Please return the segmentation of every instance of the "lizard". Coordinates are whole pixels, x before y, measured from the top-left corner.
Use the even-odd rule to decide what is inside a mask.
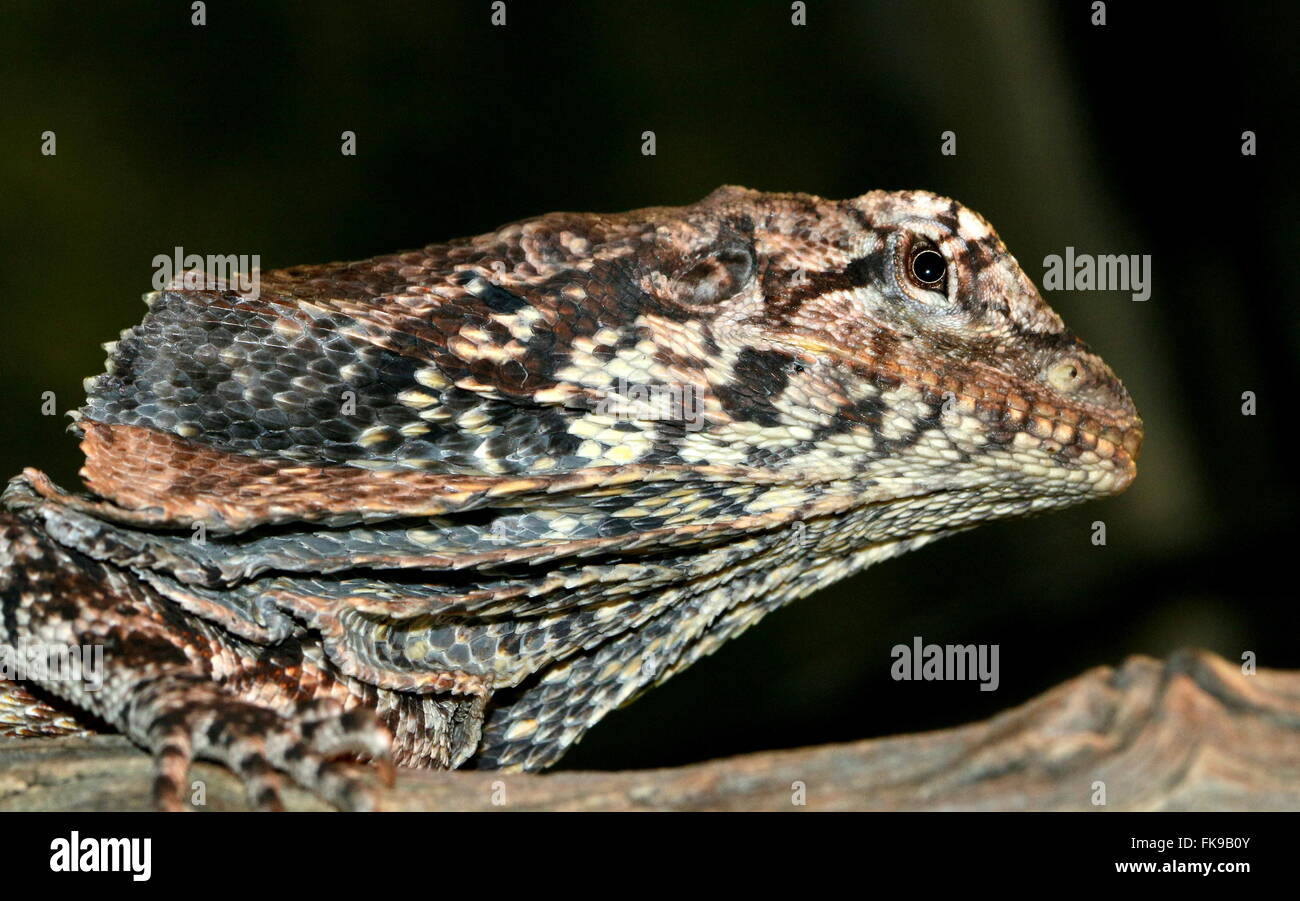
[[[7,735],[59,734],[90,727],[117,729],[155,756],[154,802],[178,809],[192,759],[213,759],[237,773],[257,807],[276,809],[285,776],[343,809],[373,807],[375,777],[390,779],[396,766],[542,771],[604,716],[708,654],[776,608],[881,561],[981,523],[1058,508],[1123,491],[1133,479],[1144,427],[1115,373],[1064,325],[982,215],[928,191],[874,191],[844,201],[726,186],[691,205],[606,214],[550,213],[484,234],[366,260],[261,271],[255,288],[177,283],[146,295],[147,316],[117,339],[70,427],[81,437],[85,491],[68,492],[31,467],[8,483],[0,513],[0,645],[104,648],[103,687],[42,677],[3,683],[0,726]]]

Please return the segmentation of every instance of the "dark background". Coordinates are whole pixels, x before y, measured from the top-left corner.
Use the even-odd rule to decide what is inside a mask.
[[[695,201],[722,183],[846,198],[875,188],[924,188],[955,197],[985,214],[1037,282],[1049,253],[1151,254],[1154,295],[1142,304],[1121,292],[1049,293],[1048,300],[1125,380],[1148,426],[1137,483],[1127,494],[1039,519],[990,525],[881,566],[786,609],[596,728],[564,765],[598,768],[669,765],[733,753],[942,727],[987,717],[1092,666],[1202,645],[1235,660],[1253,650],[1264,667],[1298,667],[1295,554],[1297,352],[1295,148],[1285,131],[1297,111],[1296,22],[1288,4],[1197,5],[1194,13],[1112,1],[1104,27],[1089,25],[1089,3],[809,3],[807,26],[790,25],[790,3],[508,3],[508,26],[490,26],[490,3],[213,3],[204,27],[191,27],[188,2],[92,5],[10,2],[0,7],[0,429],[0,474],[35,464],[70,486],[81,459],[63,418],[40,415],[41,392],[55,391],[61,413],[82,403],[81,379],[102,370],[102,343],[141,319],[157,252],[258,253],[265,268],[366,256],[487,230],[510,220],[556,209],[609,211]],[[1001,645],[1002,689],[984,694],[973,684],[892,682],[889,648],[916,635],[935,641]],[[957,157],[939,155],[942,131],[957,132]],[[358,156],[339,154],[342,131],[358,133]],[[1258,156],[1241,156],[1242,131],[1257,132]],[[1257,392],[1259,415],[1241,416],[1241,393]],[[57,132],[57,157],[39,154],[43,131]],[[1093,521],[1107,523],[1108,546],[1089,544]],[[657,156],[640,155],[642,131],[657,133]]]

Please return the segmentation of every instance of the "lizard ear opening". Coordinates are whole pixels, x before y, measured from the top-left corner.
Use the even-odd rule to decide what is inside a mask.
[[[752,245],[736,242],[719,247],[698,261],[674,280],[674,296],[684,302],[696,305],[710,305],[726,300],[742,291],[752,282],[756,268],[756,261]]]

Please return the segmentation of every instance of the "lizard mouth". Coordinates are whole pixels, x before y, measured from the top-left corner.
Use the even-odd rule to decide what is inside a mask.
[[[978,416],[993,433],[1008,438],[1021,431],[1035,439],[1049,452],[1078,458],[1085,464],[1116,458],[1129,472],[1127,481],[1131,481],[1144,439],[1143,424],[1125,396],[1121,407],[1105,408],[1095,405],[1063,404],[1034,399],[1014,392],[972,394],[934,370],[914,370],[900,366],[891,367],[887,373],[869,358],[847,353],[833,346],[801,336],[786,335],[778,342],[791,348],[836,359],[872,375],[886,376],[920,391],[929,400],[946,400],[950,394],[962,411]]]

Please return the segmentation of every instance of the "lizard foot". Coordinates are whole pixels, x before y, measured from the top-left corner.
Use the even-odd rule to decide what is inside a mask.
[[[243,780],[251,804],[263,810],[283,810],[280,791],[282,773],[329,803],[348,810],[370,810],[376,806],[372,769],[358,764],[357,758],[367,758],[377,765],[379,778],[391,785],[390,733],[371,710],[359,709],[345,712],[334,702],[312,701],[299,706],[298,715],[287,717],[273,710],[228,696],[214,683],[183,675],[171,675],[140,686],[131,703],[129,731],[153,751],[157,766],[152,795],[159,809],[185,810],[184,789],[193,759],[210,759],[225,765]]]

